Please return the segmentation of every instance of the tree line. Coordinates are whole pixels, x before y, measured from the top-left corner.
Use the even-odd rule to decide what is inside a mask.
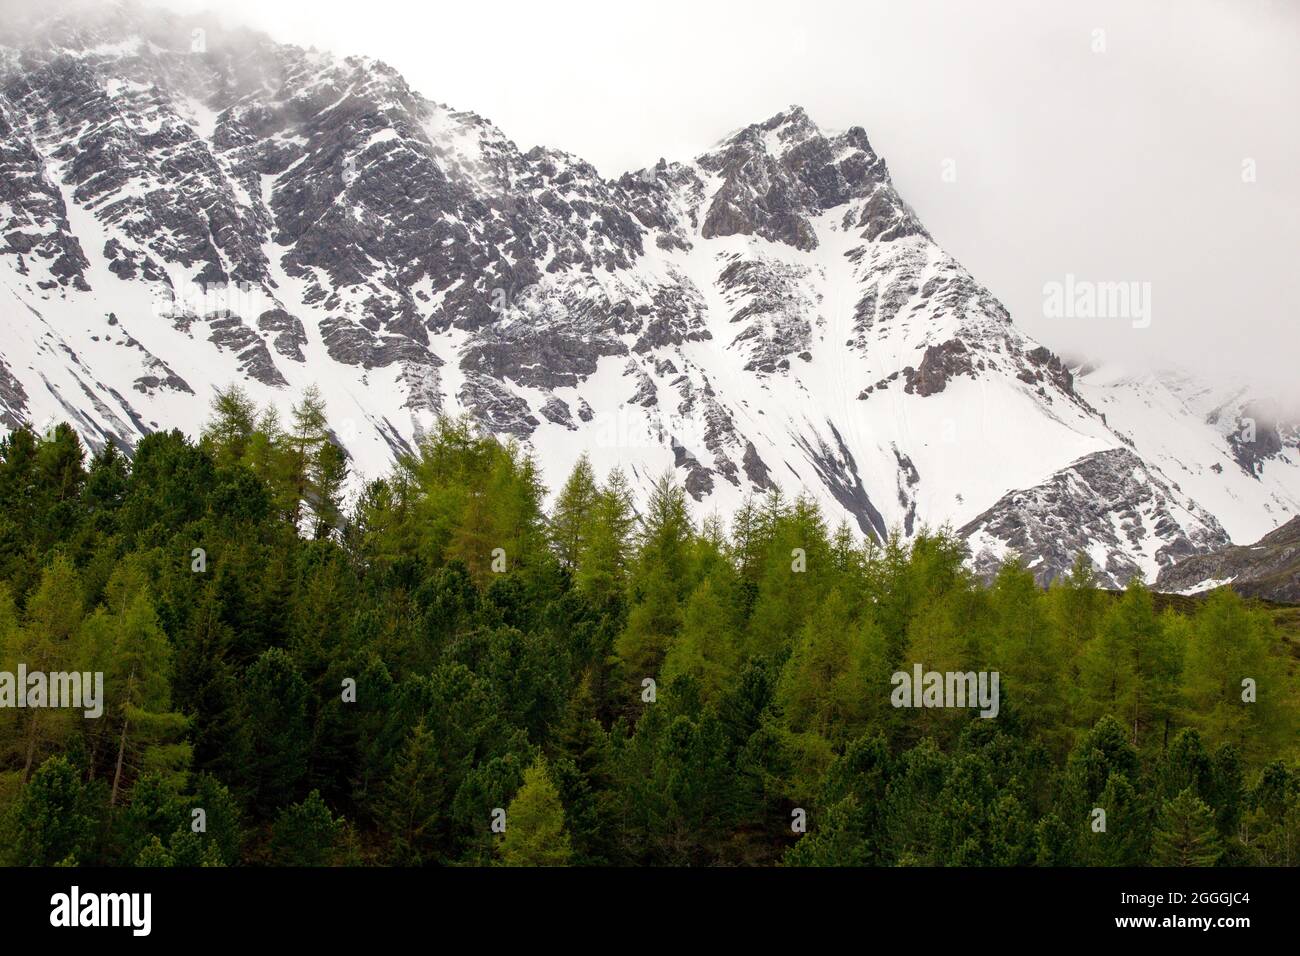
[[[693,519],[683,487],[665,476],[638,506],[624,474],[597,475],[584,457],[550,501],[531,456],[461,420],[443,419],[386,476],[348,488],[348,463],[318,393],[309,389],[284,423],[233,387],[217,394],[209,424],[195,441],[174,430],[89,455],[66,423],[41,436],[21,427],[0,441],[0,672],[102,672],[106,705],[98,720],[69,709],[0,707],[0,861],[12,865],[1294,865],[1300,861],[1300,777],[1296,663],[1266,610],[1222,589],[1185,611],[1162,609],[1139,581],[1117,595],[1096,588],[1087,558],[1045,591],[1014,558],[988,583],[970,574],[963,545],[943,529],[878,542],[828,524],[811,499],[770,492],[729,515]],[[966,708],[895,708],[890,677],[917,664],[937,672],[998,671],[1002,701],[993,720]]]

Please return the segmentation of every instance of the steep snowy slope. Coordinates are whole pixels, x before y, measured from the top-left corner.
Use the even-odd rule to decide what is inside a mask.
[[[258,402],[286,405],[311,382],[322,387],[336,431],[361,473],[379,473],[440,414],[468,413],[493,431],[526,442],[555,487],[585,450],[599,471],[621,465],[639,490],[672,469],[702,509],[728,513],[747,495],[776,485],[813,494],[831,516],[876,536],[943,524],[965,527],[984,559],[1020,548],[1045,581],[1060,568],[1062,542],[1043,530],[1074,521],[1089,490],[1106,489],[1087,534],[1070,538],[1119,579],[1228,542],[1212,504],[1246,492],[1209,480],[1192,492],[1161,474],[1180,450],[1130,451],[1056,356],[1021,333],[995,298],[936,244],[899,196],[862,128],[829,135],[797,106],[737,132],[692,162],[666,163],[606,181],[578,157],[540,147],[524,152],[486,120],[424,99],[383,63],[297,49],[120,4],[0,36],[0,412],[6,425],[72,419],[90,444],[130,443],[157,427],[200,428],[215,389],[239,381]],[[1281,476],[1276,508],[1299,483]]]
[[[1283,415],[1276,402],[1252,394],[1246,386],[1213,388],[1187,374],[1174,372],[1130,374],[1118,367],[1106,366],[1079,377],[1079,390],[1107,419],[1112,429],[1126,439],[1173,482],[1217,517],[1234,541],[1251,543],[1300,512],[1300,422]]]

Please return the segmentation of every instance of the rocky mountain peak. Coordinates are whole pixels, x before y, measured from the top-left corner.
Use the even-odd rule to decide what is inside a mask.
[[[914,220],[892,188],[884,163],[873,153],[864,130],[858,126],[841,135],[827,137],[800,106],[793,106],[763,122],[750,125],[724,140],[717,148],[698,159],[698,166],[721,180],[704,217],[703,237],[755,234],[805,250],[817,248],[818,240],[812,219],[858,199],[872,208],[857,211],[860,224],[876,222],[876,236],[886,232],[899,220]],[[920,225],[914,222],[894,235],[921,232]]]
[[[729,144],[743,145],[747,148],[765,152],[778,159],[790,150],[813,138],[822,136],[821,130],[802,107],[794,104],[786,110],[778,113],[764,121],[747,126],[724,141],[724,145]]]

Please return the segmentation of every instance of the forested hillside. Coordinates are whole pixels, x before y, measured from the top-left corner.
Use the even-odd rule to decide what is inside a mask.
[[[103,716],[52,708],[0,707],[0,859],[11,865],[1147,865],[1294,865],[1300,861],[1297,666],[1267,612],[1224,589],[1184,610],[1156,610],[1152,595],[1136,583],[1116,600],[1094,587],[1087,563],[1045,592],[1026,569],[1010,564],[985,588],[964,567],[962,545],[940,532],[880,545],[826,524],[811,501],[772,495],[695,525],[683,490],[666,478],[637,515],[621,474],[597,475],[582,461],[550,503],[527,454],[456,421],[443,421],[408,460],[344,505],[347,466],[318,395],[309,391],[284,423],[233,389],[218,396],[205,434],[152,433],[128,454],[111,446],[90,458],[66,424],[41,437],[21,427],[0,442],[0,671],[103,672]],[[1002,701],[993,719],[965,707],[894,707],[892,674],[926,671],[998,671]]]

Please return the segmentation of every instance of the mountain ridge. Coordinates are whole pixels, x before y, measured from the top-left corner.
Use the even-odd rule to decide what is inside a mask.
[[[0,358],[0,411],[7,426],[68,416],[92,447],[176,425],[197,431],[214,389],[238,381],[260,402],[278,404],[311,382],[322,386],[339,436],[363,474],[379,472],[442,414],[467,413],[489,430],[528,443],[554,487],[584,450],[599,470],[623,466],[640,494],[664,471],[676,473],[700,508],[728,509],[778,483],[806,489],[828,514],[876,537],[948,523],[967,532],[979,567],[1037,539],[1005,516],[1033,496],[1041,528],[1079,521],[1087,502],[1047,490],[1072,485],[1081,459],[1100,486],[1133,489],[1107,513],[1128,513],[1129,528],[1107,531],[1093,559],[1111,584],[1229,542],[1223,525],[1163,474],[1191,453],[1145,453],[1105,419],[1116,393],[1094,385],[1016,327],[1006,309],[934,240],[900,196],[862,126],[827,135],[798,105],[736,130],[692,162],[665,162],[606,180],[578,156],[540,146],[524,151],[483,117],[426,100],[387,65],[208,30],[196,50],[191,21],[124,4],[75,24],[54,19],[19,48],[0,45],[0,162],[13,189],[0,196],[0,292],[14,301]],[[1265,475],[1275,517],[1300,509],[1300,452],[1286,428],[1276,443],[1236,453],[1252,473],[1201,484],[1236,526]],[[1034,546],[1044,581],[1060,565],[1046,541]]]
[[[1251,545],[1231,546],[1211,553],[1191,556],[1161,572],[1156,582],[1159,589],[1183,594],[1195,594],[1228,585],[1246,597],[1260,598],[1278,603],[1300,604],[1300,516],[1296,516]]]

